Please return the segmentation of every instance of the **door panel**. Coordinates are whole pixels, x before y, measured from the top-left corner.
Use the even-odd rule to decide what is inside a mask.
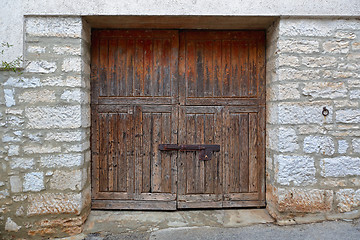
[[[146,209],[207,208],[257,206],[264,206],[265,200],[264,172],[265,168],[265,46],[265,35],[263,31],[184,31],[164,30],[94,30],[92,36],[91,93],[92,121],[92,188],[93,208],[118,209]],[[168,144],[191,145],[197,144],[220,145],[220,152],[214,152],[210,160],[199,160],[199,151],[159,151],[159,144]]]

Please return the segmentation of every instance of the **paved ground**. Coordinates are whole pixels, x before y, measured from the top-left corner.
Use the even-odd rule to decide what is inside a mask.
[[[253,210],[221,210],[199,211],[154,212],[128,211],[92,211],[84,229],[84,233],[67,239],[72,240],[126,240],[130,239],[149,240],[216,240],[236,239],[237,240],[269,240],[273,239],[308,240],[360,240],[360,219],[352,221],[328,221],[319,223],[279,226],[273,223],[273,220],[264,209],[257,209]]]

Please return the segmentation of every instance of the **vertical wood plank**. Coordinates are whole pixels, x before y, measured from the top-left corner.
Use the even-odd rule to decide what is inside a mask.
[[[109,53],[108,58],[109,64],[108,69],[109,79],[108,90],[109,96],[116,96],[117,94],[117,74],[116,67],[118,63],[117,58],[117,40],[115,39],[109,39]]]
[[[195,177],[194,175],[195,183],[195,189],[196,193],[204,193],[205,177],[205,161],[200,161],[198,152],[196,152],[196,156],[194,160],[195,170]],[[199,144],[204,144],[205,140],[205,114],[196,114],[195,117],[195,125],[196,131],[194,135],[195,141],[194,143]]]
[[[259,108],[258,127],[258,168],[259,176],[258,174],[259,186],[259,199],[261,200],[265,200],[265,132],[266,120],[265,107],[261,107]]]
[[[223,71],[222,76],[223,82],[222,95],[224,96],[228,96],[230,95],[231,77],[231,41],[225,40],[222,43],[222,67]]]
[[[248,87],[248,91],[247,95],[250,96],[256,96],[257,90],[257,86],[258,84],[260,67],[258,63],[258,54],[257,56],[258,51],[257,42],[255,41],[249,44],[249,76]]]
[[[248,94],[249,74],[249,47],[247,42],[242,42],[240,46],[241,66],[241,72],[240,91],[240,96],[242,97],[246,97]]]
[[[127,135],[126,128],[127,127],[126,120],[126,115],[124,114],[120,114],[119,117],[118,128],[119,148],[119,153],[120,151],[119,158],[119,165],[118,169],[119,169],[118,187],[117,191],[124,192],[128,191],[127,190],[127,172],[128,166],[127,162],[126,143],[126,133]]]
[[[196,77],[195,82],[196,80],[196,97],[203,97],[204,95],[205,76],[204,73],[205,68],[204,63],[204,45],[202,41],[199,41],[195,43],[195,54]]]
[[[161,188],[162,192],[170,193],[171,191],[171,153],[173,152],[162,152],[164,153],[160,153],[161,157]],[[170,113],[164,113],[163,112],[161,122],[162,120],[161,137],[161,143],[171,143],[171,118]]]
[[[231,86],[230,90],[232,98],[233,97],[239,97],[240,93],[239,95],[240,80],[241,78],[240,74],[240,71],[239,66],[240,68],[239,60],[240,56],[239,41],[231,41]]]
[[[130,38],[128,39],[127,40],[127,44],[126,49],[127,53],[126,66],[126,92],[126,96],[134,96],[134,69],[135,49],[135,39],[131,38]]]
[[[217,172],[217,167],[218,157],[214,156],[218,153],[214,154],[211,160],[209,161],[204,161],[204,192],[207,193],[215,193],[215,187],[218,179]],[[214,120],[214,115],[206,114],[205,115],[205,127],[204,144],[219,144],[219,142],[214,142],[215,135],[214,128],[216,128],[218,123]]]
[[[214,97],[218,97],[222,96],[223,81],[222,80],[223,73],[222,60],[222,50],[221,52],[222,46],[222,42],[220,41],[214,41],[213,50],[213,63],[214,61],[213,70],[214,81],[213,90],[213,95]]]
[[[185,195],[186,193],[187,179],[187,170],[186,172],[187,166],[187,159],[186,152],[179,152],[178,155],[179,155],[178,162],[178,175],[177,173],[178,179],[178,195]],[[178,130],[179,138],[178,143],[181,144],[186,144],[187,139],[187,130],[186,132],[187,127],[186,108],[187,107],[181,106],[179,108],[179,120],[178,122],[179,126]]]
[[[161,73],[162,65],[161,67],[162,45],[162,40],[160,39],[154,39],[154,44],[153,48],[154,60],[152,83],[152,92],[153,92],[152,96],[160,96],[160,87],[162,90],[162,78]]]
[[[135,194],[138,199],[141,192],[142,182],[142,164],[143,160],[142,147],[142,110],[140,106],[136,106],[134,109],[135,113],[134,120],[134,135],[135,141],[134,143],[135,147],[134,151],[135,151],[134,157],[136,158],[134,160],[135,166],[134,165],[135,170],[135,174],[134,178],[135,182]]]
[[[126,80],[127,74],[127,67],[126,69],[127,63],[127,42],[125,38],[119,38],[118,41],[117,46],[118,44],[118,69],[117,67],[118,75],[117,73],[118,79],[118,86],[119,84],[118,91],[118,96],[126,96],[126,88],[127,78]]]
[[[247,113],[244,113],[240,114],[240,145],[240,192],[248,192],[249,190],[249,117]]]
[[[214,83],[214,79],[213,72],[214,74],[213,65],[213,53],[214,55],[213,48],[213,41],[206,41],[204,44],[204,74],[203,72],[204,78],[204,96],[207,97],[212,97],[213,95]]]
[[[231,121],[230,114],[228,109],[229,108],[225,106],[223,109],[223,128],[222,134],[223,132],[222,139],[222,143],[223,171],[223,189],[224,193],[230,193],[232,189],[230,179],[232,175],[230,168],[231,161],[233,161],[234,156],[233,152],[231,155],[229,152],[230,143],[231,135],[233,131],[231,127]]]
[[[257,128],[258,122],[257,117],[257,113],[250,113],[249,116],[249,192],[257,192],[258,190],[258,171],[257,166],[258,168],[257,157],[257,132],[258,132]]]
[[[94,33],[92,36],[91,58],[91,103],[93,104],[97,104],[98,102],[98,98],[100,90],[99,82],[100,76],[100,58],[99,60],[100,54],[100,44],[98,34]],[[95,108],[94,111],[96,111]]]
[[[144,94],[144,87],[145,89],[144,82],[144,40],[142,39],[136,39],[135,48],[135,55],[134,66],[135,70],[134,79],[134,96],[143,96]]]
[[[91,160],[92,167],[92,185],[91,183],[92,193],[93,197],[96,197],[97,193],[100,191],[99,184],[100,178],[100,174],[99,169],[100,171],[99,160],[101,155],[100,146],[100,140],[101,142],[100,135],[100,119],[96,106],[92,106],[92,110],[91,114],[92,118],[91,133],[91,141],[92,161]]]
[[[126,150],[127,170],[127,192],[129,196],[130,199],[134,199],[134,178],[135,174],[134,159],[134,129],[134,113],[133,115],[134,110],[133,107],[129,107],[129,112],[126,116]]]
[[[186,43],[186,70],[187,92],[187,96],[185,97],[195,97],[196,95],[196,68],[196,52],[195,45],[193,41],[190,41]]]
[[[100,133],[101,131],[100,140],[101,140],[100,145],[100,169],[99,174],[100,172],[99,182],[100,188],[100,192],[108,191],[108,168],[107,170],[108,164],[108,137],[109,133],[108,126],[108,114],[100,114]]]
[[[186,173],[187,179],[187,188],[186,192],[187,194],[192,193],[196,193],[195,183],[196,169],[196,160],[197,156],[196,152],[185,152],[186,156],[186,167],[187,175]],[[195,114],[186,114],[186,118],[187,124],[186,133],[187,137],[186,138],[186,142],[191,143],[195,142],[196,130],[195,118]]]
[[[100,38],[100,62],[99,60],[100,66],[99,72],[100,74],[99,78],[100,92],[99,96],[108,96],[108,87],[107,89],[109,79],[108,78],[108,39],[104,38]]]
[[[115,114],[109,114],[108,117],[107,127],[108,129],[108,144],[107,142],[108,148],[108,153],[107,151],[108,157],[108,162],[106,168],[107,166],[108,172],[108,190],[110,191],[114,191],[114,180],[115,176],[114,167],[116,161],[115,158],[116,158],[115,151],[115,130],[116,128],[115,123],[116,125],[115,118]]]
[[[159,95],[162,96],[171,96],[171,88],[170,90],[171,84],[171,75],[170,77],[171,67],[170,61],[171,55],[171,44],[169,39],[164,39],[163,43],[161,60],[162,64],[162,73],[161,73],[163,84],[162,82],[162,86],[160,85],[161,90]]]
[[[180,49],[179,46],[179,36],[178,31],[172,31],[172,35],[170,49],[171,58],[170,59],[170,90],[172,98],[172,104],[178,104],[180,100],[179,91],[179,84],[182,83],[181,87],[184,88],[185,82],[183,78],[183,74],[182,76],[180,72],[179,58],[181,62],[182,56],[179,56]]]
[[[174,106],[172,107],[171,118],[171,143],[174,144],[178,144],[179,132],[179,106]],[[178,174],[178,157],[179,153],[176,151],[171,154],[171,193],[175,194],[176,192],[177,194]],[[180,160],[179,163],[180,165]]]
[[[241,148],[241,144],[242,140],[243,140],[239,134],[240,128],[239,115],[237,114],[231,114],[230,117],[230,132],[231,134],[229,147],[230,157],[230,187],[230,192],[239,192],[240,190],[240,162],[241,154],[240,156]]]
[[[162,128],[161,113],[153,113],[152,115],[153,121],[152,119],[153,127],[152,125],[153,131],[153,136],[152,134],[153,139],[152,144],[152,153],[153,157],[152,168],[152,192],[161,192],[161,170],[162,172],[161,165],[161,154],[159,153],[158,146],[161,140],[161,130]]]
[[[152,96],[153,92],[152,91],[153,87],[152,83],[153,79],[152,80],[153,72],[153,40],[151,39],[146,39],[144,43],[144,86],[144,96]]]
[[[180,38],[179,51],[179,78],[177,86],[178,86],[179,98],[179,104],[184,105],[185,105],[186,96],[188,87],[187,73],[186,68],[186,62],[187,58],[186,49],[186,37],[185,39],[186,34],[185,33],[181,33],[179,37]],[[182,114],[178,115],[182,117]]]
[[[142,124],[143,132],[143,152],[142,173],[142,192],[147,193],[151,192],[151,170],[152,154],[151,150],[152,142],[152,122],[151,113],[144,113],[143,118],[143,126]]]

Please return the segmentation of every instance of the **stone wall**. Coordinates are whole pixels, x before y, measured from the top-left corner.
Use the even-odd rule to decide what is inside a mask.
[[[360,20],[308,19],[282,18],[268,29],[267,40],[267,141],[266,171],[267,187],[267,209],[281,223],[360,217]],[[90,110],[89,106],[90,92],[90,27],[79,17],[26,17],[25,22],[25,58],[28,64],[21,75],[0,71],[0,235],[10,238],[14,237],[35,238],[60,236],[79,233],[90,209]],[[329,115],[325,117],[321,114],[324,106],[329,110]]]
[[[272,26],[268,31],[267,66],[267,192],[268,208],[274,217],[280,219],[301,222],[310,218],[315,220],[358,217],[360,204],[360,78],[360,20],[309,19],[283,18]],[[329,116],[322,116],[323,106],[329,110]]]
[[[90,157],[89,130],[90,122],[89,93],[90,85],[89,80],[90,70],[89,66],[90,28],[78,17],[27,17],[25,21],[25,59],[29,62],[21,75],[7,72],[0,72],[0,187],[0,234],[9,238],[16,236],[40,238],[49,234],[56,236],[78,233],[82,232],[82,225],[90,209],[90,185],[89,181]]]

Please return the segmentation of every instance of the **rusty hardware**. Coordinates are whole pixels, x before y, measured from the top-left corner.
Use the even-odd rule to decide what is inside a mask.
[[[328,116],[329,114],[329,110],[325,107],[323,107],[322,115],[324,116]]]
[[[211,160],[211,159],[213,152],[219,152],[220,150],[220,145],[187,145],[169,144],[159,144],[159,150],[162,151],[198,151],[200,152],[199,156],[199,160]]]

